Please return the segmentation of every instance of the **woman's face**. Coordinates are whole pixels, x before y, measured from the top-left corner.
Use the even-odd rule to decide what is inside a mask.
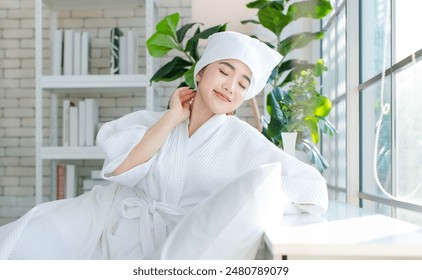
[[[198,85],[197,94],[199,94],[203,100],[206,107],[215,114],[223,114],[231,112],[237,109],[243,101],[249,89],[252,76],[251,70],[249,68],[245,63],[235,59],[226,59],[211,63],[204,68],[197,74],[196,79]]]

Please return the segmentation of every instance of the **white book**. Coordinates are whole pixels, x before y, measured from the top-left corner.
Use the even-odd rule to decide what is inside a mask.
[[[73,75],[81,75],[81,32],[77,31],[75,31],[73,35]]]
[[[78,134],[78,107],[74,106],[71,106],[69,110],[69,146],[78,146],[79,139]]]
[[[64,33],[64,56],[63,61],[64,59],[63,66],[63,74],[66,75],[73,75],[73,30],[65,30]]]
[[[85,142],[86,146],[94,146],[95,144],[95,140],[98,123],[98,105],[96,100],[92,98],[88,98],[84,101],[86,102],[85,107],[86,105],[86,130],[85,134],[86,138]]]
[[[128,73],[127,68],[127,37],[128,36],[124,35],[119,38],[119,66],[120,74],[126,74]]]
[[[62,73],[62,61],[63,41],[63,31],[59,29],[60,30],[55,30],[54,33],[52,40],[52,44],[51,61],[52,72],[50,73],[53,75],[61,75]]]
[[[70,104],[70,100],[63,100],[63,104],[62,121],[63,121],[62,128],[62,145],[65,146],[69,146],[69,114]]]
[[[90,46],[90,42],[89,33],[85,31],[86,32],[82,32],[81,41],[81,75],[88,75],[89,63],[89,58],[90,50],[89,52]]]
[[[77,182],[75,165],[69,164],[67,164],[66,167],[66,174],[65,193],[65,198],[72,198],[76,196],[77,186],[76,182]]]
[[[138,40],[137,36],[135,36],[134,41],[134,65],[133,74],[138,74],[139,60],[139,53],[138,44]]]
[[[128,30],[127,37],[127,74],[134,74],[134,63],[135,45],[134,40],[135,42],[134,34],[133,30]]]
[[[85,136],[86,130],[85,126],[86,118],[86,103],[84,100],[80,100],[78,103],[78,124],[79,122],[78,129],[78,139],[79,137],[78,144],[80,146],[85,146]]]

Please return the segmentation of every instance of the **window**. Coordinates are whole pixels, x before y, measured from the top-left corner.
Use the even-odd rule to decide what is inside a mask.
[[[324,157],[329,164],[329,168],[323,172],[327,181],[330,199],[343,201],[346,202],[346,102],[346,14],[345,1],[335,0],[330,1],[334,10],[322,21],[322,28],[325,32],[322,42],[322,57],[327,65],[328,71],[323,74],[322,81],[323,86],[322,93],[332,100],[333,106],[328,119],[335,126],[339,133],[334,136],[323,135],[321,151]]]
[[[422,225],[422,116],[420,107],[422,103],[422,61],[422,39],[417,28],[422,25],[422,18],[419,14],[422,5],[419,1],[405,0],[382,0],[364,1],[360,0],[360,144],[360,192],[361,204],[365,208]]]

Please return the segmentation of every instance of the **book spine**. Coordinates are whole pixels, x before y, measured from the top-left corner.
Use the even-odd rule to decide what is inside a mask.
[[[59,163],[56,166],[56,198],[59,199],[64,199],[65,197],[65,167],[63,164]]]
[[[71,106],[69,110],[69,146],[78,146],[79,139],[78,134],[78,107],[75,106]]]
[[[63,123],[62,126],[62,146],[69,146],[69,114],[70,104],[70,100],[63,100],[63,106],[62,119]]]
[[[119,74],[119,44],[120,38],[123,34],[123,33],[120,29],[116,27],[111,30],[110,39],[110,73],[113,74]]]
[[[86,103],[84,100],[80,100],[78,104],[78,124],[79,122],[78,133],[79,138],[78,145],[81,146],[85,146],[85,138],[86,127],[85,129],[86,121]]]
[[[63,68],[64,75],[73,75],[73,62],[74,64],[73,57],[73,30],[65,30],[64,35],[64,70]]]
[[[81,32],[74,31],[73,46],[73,75],[81,75]]]
[[[90,45],[89,33],[85,31],[86,32],[82,32],[81,45],[81,75],[88,75],[89,69],[89,57],[90,51],[89,53]]]
[[[63,40],[63,31],[61,30],[55,30],[54,35],[52,46],[52,55],[51,53],[52,61],[52,75],[61,75],[62,73],[62,60]]]
[[[75,165],[69,164],[68,164],[66,166],[66,181],[65,190],[66,194],[65,197],[68,198],[72,198],[76,196],[76,174]]]

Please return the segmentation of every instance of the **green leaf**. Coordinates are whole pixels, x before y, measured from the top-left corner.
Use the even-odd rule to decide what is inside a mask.
[[[314,110],[314,115],[320,117],[327,117],[332,107],[332,103],[331,102],[328,98],[324,96],[321,96],[320,95],[318,104]]]
[[[270,1],[268,0],[259,0],[251,2],[246,5],[247,8],[255,8],[260,9],[268,5]]]
[[[324,118],[318,117],[319,121],[319,126],[323,134],[325,134],[331,136],[338,134],[338,132],[337,130],[330,121]]]
[[[249,20],[242,20],[241,23],[244,24],[250,23],[255,24],[259,24],[261,23],[257,20],[251,20],[253,19]]]
[[[289,16],[294,20],[304,17],[316,19],[321,19],[327,15],[332,11],[332,7],[330,1],[326,0],[312,0],[310,1],[302,1],[291,4],[288,9],[287,14]]]
[[[326,66],[325,68],[324,61],[321,59],[320,58],[314,66],[312,70],[313,75],[317,76],[315,77],[320,77],[323,73],[324,72],[328,70]]]
[[[280,43],[280,47],[279,52],[284,56],[285,56],[290,52],[295,49],[302,48],[309,44],[312,40],[319,40],[323,38],[324,32],[320,31],[322,32],[313,32],[315,33],[306,32],[295,34],[288,37],[282,41]]]
[[[177,36],[177,41],[181,44],[188,30],[198,23],[191,23],[183,26],[176,32]]]
[[[268,29],[275,34],[277,38],[279,38],[282,31],[291,21],[290,17],[285,15],[278,9],[273,6],[275,5],[269,5],[259,10],[258,14],[258,18],[262,25],[263,26]]]
[[[318,118],[309,116],[305,118],[304,122],[306,126],[309,130],[313,141],[316,145],[319,141],[319,137],[318,124]]]
[[[281,89],[277,87],[272,89],[272,91],[268,94],[267,99],[267,110],[272,119],[273,118],[281,120],[283,117],[283,115],[279,102],[281,99]]]
[[[174,40],[177,40],[176,31],[176,29],[180,19],[179,13],[175,13],[165,17],[156,25],[156,29],[157,33],[159,33],[171,36]]]
[[[187,47],[189,46],[186,46],[185,51],[189,53],[194,60],[195,61],[197,62],[199,60],[200,56],[198,52],[198,44],[199,40],[195,40],[197,41],[193,41],[190,43],[189,50]],[[194,36],[200,33],[200,28],[198,27],[195,32],[194,35]]]
[[[150,81],[152,82],[165,81],[172,81],[180,77],[189,69],[186,68],[190,66],[193,64],[179,57],[175,57],[174,59],[167,63],[158,70],[151,79]]]
[[[185,82],[190,88],[194,89],[195,88],[194,75],[193,77],[194,69],[195,65],[191,65],[193,66],[185,72],[184,75]]]
[[[271,118],[271,120],[268,125],[268,135],[274,140],[277,145],[279,145],[282,143],[281,132],[286,130],[284,128],[284,127],[281,121],[280,120]]]
[[[282,63],[278,68],[278,73],[280,74],[286,71],[294,69],[296,69],[298,70],[294,73],[300,73],[300,71],[310,68],[314,67],[314,64],[309,63],[308,61],[296,59],[291,59]]]
[[[188,41],[186,45],[185,51],[189,51],[192,50],[193,46],[198,43],[198,40],[201,39],[206,39],[213,34],[219,32],[225,31],[227,26],[228,25],[224,24],[222,25],[217,25],[209,28],[201,32],[197,33],[191,38]]]
[[[326,169],[330,166],[329,165],[319,151],[315,144],[310,141],[307,139],[302,138],[298,138],[297,141],[297,145],[296,145],[298,150],[304,151],[308,158],[315,166],[321,173]]]
[[[146,44],[150,55],[154,57],[161,57],[163,56],[173,49],[178,49],[178,46],[170,36],[158,33],[154,33],[147,41]]]

